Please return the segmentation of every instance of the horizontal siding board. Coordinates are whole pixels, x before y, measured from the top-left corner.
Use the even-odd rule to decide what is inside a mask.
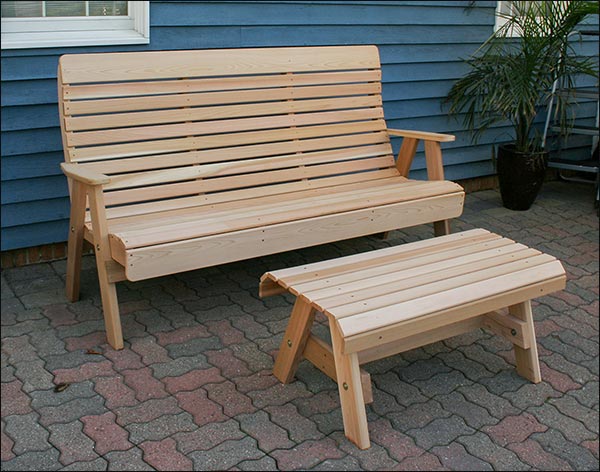
[[[2,251],[10,250],[47,244],[66,241],[68,234],[68,219],[31,224],[6,228],[2,227],[0,234]]]
[[[465,14],[464,8],[447,8],[437,14],[432,14],[431,6],[426,4],[406,6],[398,16],[398,5],[369,3],[359,4],[338,3],[330,4],[304,2],[300,3],[278,3],[264,4],[245,1],[233,3],[206,3],[200,7],[191,3],[181,3],[176,10],[167,3],[156,3],[151,10],[152,24],[157,27],[181,26],[183,21],[188,26],[214,26],[247,25],[260,26],[279,25],[302,26],[307,24],[332,26],[345,25],[465,25],[476,23],[493,23],[493,9],[491,13],[484,9],[472,9],[470,15]]]
[[[0,191],[1,201],[2,205],[65,197],[68,196],[68,190],[66,178],[62,176],[51,176],[36,178],[7,181],[3,182]]]
[[[60,164],[64,159],[63,151],[59,152],[32,154],[9,156],[3,156],[0,162],[1,166],[0,176],[2,181],[14,180],[57,175],[62,175],[60,168]]]
[[[449,118],[442,101],[453,82],[467,71],[462,59],[468,57],[492,31],[496,1],[375,1],[371,0],[235,1],[210,2],[177,0],[156,0],[151,3],[151,42],[147,45],[136,45],[8,50],[1,52],[2,108],[1,159],[2,199],[2,250],[66,240],[67,233],[66,213],[68,206],[66,180],[58,168],[63,156],[57,113],[56,72],[59,56],[65,53],[78,53],[215,48],[359,44],[376,44],[379,48],[383,74],[384,113],[390,127],[456,134],[456,142],[443,144],[446,178],[459,179],[494,174],[490,158],[493,145],[509,140],[511,128],[504,124],[491,128],[475,145],[459,120]],[[579,54],[598,57],[598,39],[584,36],[583,41],[572,44]],[[569,140],[569,156],[585,156],[589,149],[583,136]],[[415,159],[411,177],[426,178],[425,162],[421,145]],[[593,103],[585,102],[580,105],[579,114],[587,123],[594,115]],[[392,145],[396,154],[401,140],[393,137]],[[585,79],[579,84],[590,85],[590,79]],[[598,28],[596,19],[589,28]]]
[[[50,199],[3,205],[1,211],[2,223],[3,227],[9,227],[25,225],[43,222],[61,220],[69,218],[70,204],[68,198],[57,198],[55,199]]]

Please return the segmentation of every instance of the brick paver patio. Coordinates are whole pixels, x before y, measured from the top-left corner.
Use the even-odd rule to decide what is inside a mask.
[[[257,297],[258,278],[265,271],[431,237],[429,227],[392,232],[388,241],[367,237],[142,282],[118,284],[127,348],[116,352],[105,345],[94,259],[85,257],[81,301],[69,305],[63,296],[64,261],[5,270],[2,274],[1,470],[361,470],[598,470],[598,294],[598,220],[593,205],[593,187],[580,184],[547,182],[533,209],[524,213],[502,209],[497,191],[469,193],[464,214],[454,225],[455,230],[483,227],[558,257],[570,275],[566,291],[538,299],[534,307],[543,382],[535,386],[515,375],[511,345],[481,330],[367,365],[374,383],[374,403],[367,408],[372,446],[367,452],[358,450],[344,438],[336,384],[305,362],[301,364],[296,382],[282,387],[269,371],[290,313],[292,298],[280,296],[261,301]],[[56,393],[55,385],[68,382],[66,389]]]

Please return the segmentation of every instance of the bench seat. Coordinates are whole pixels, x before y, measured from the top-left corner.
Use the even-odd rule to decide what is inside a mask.
[[[65,162],[61,166],[68,179],[71,199],[70,230],[66,281],[68,298],[74,302],[79,296],[79,277],[83,241],[91,243],[95,251],[108,341],[116,350],[124,347],[115,284],[123,280],[135,281],[431,222],[436,235],[449,234],[449,220],[462,214],[464,193],[460,186],[445,180],[440,144],[454,141],[454,135],[388,128],[384,118],[379,55],[376,46],[337,46],[333,47],[264,48],[181,51],[158,51],[64,55],[58,63],[59,107]],[[409,170],[421,142],[427,169],[427,180],[417,181],[409,178]],[[403,138],[395,160],[391,137]]]
[[[566,280],[564,268],[554,257],[482,229],[476,229],[419,242],[267,273],[261,278],[260,295],[265,296],[288,292],[298,297],[275,364],[274,373],[284,384],[291,381],[299,361],[303,356],[338,382],[347,437],[363,448],[370,446],[363,399],[370,396],[365,373],[360,374],[359,365],[479,328],[485,328],[510,340],[514,346],[518,373],[536,383],[541,381],[530,300],[564,288]],[[328,317],[334,351],[311,334],[310,329],[317,310]]]

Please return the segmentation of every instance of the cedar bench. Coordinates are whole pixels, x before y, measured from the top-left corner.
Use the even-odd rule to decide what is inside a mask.
[[[285,384],[292,380],[299,362],[304,357],[337,382],[346,436],[363,450],[370,445],[364,402],[372,402],[369,375],[360,369],[359,365],[480,328],[485,328],[513,342],[517,373],[535,383],[541,382],[530,299],[565,288],[566,278],[562,264],[553,257],[484,230],[479,229],[298,267],[266,273],[261,279],[260,292],[263,297],[288,292],[297,297],[274,367],[274,375]],[[332,347],[310,333],[316,311],[324,313],[328,317]]]
[[[347,46],[84,54],[61,56],[58,72],[59,109],[65,160],[61,167],[68,178],[71,202],[66,285],[68,298],[74,302],[79,296],[79,278],[83,241],[94,246],[108,341],[116,350],[124,347],[115,284],[124,280],[136,281],[324,243],[432,222],[437,235],[449,233],[448,220],[461,214],[465,194],[459,185],[444,180],[440,143],[455,140],[452,135],[387,129],[382,108],[380,63],[376,46]],[[419,142],[424,141],[428,181],[408,180],[407,175]],[[390,136],[404,136],[397,163],[393,159]]]

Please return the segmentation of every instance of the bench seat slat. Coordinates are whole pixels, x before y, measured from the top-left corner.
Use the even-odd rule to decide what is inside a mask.
[[[542,264],[515,272],[478,281],[412,300],[405,301],[338,320],[338,324],[345,338],[353,338],[371,332],[430,314],[437,313],[511,292],[536,283],[564,277],[564,270],[559,262],[555,260],[551,262]],[[330,315],[335,317],[335,309]]]
[[[308,218],[312,218],[323,215],[350,211],[368,207],[378,206],[447,194],[449,188],[457,189],[451,182],[438,181],[440,182],[425,182],[419,188],[421,192],[416,192],[414,187],[407,188],[403,183],[396,186],[388,186],[379,193],[376,189],[339,195],[334,194],[323,197],[286,201],[266,207],[253,208],[249,200],[247,208],[235,211],[233,215],[202,218],[202,224],[198,225],[198,217],[191,217],[189,222],[163,222],[152,231],[152,218],[147,218],[140,229],[132,229],[132,225],[128,223],[128,229],[119,234],[109,229],[113,236],[119,238],[127,249],[158,244],[170,241],[189,239],[220,233]]]
[[[501,264],[538,255],[539,251],[525,248],[521,245],[510,245],[463,256],[457,262],[457,258],[444,259],[439,262],[432,262],[426,266],[420,265],[405,269],[400,272],[389,273],[347,283],[343,285],[314,291],[304,294],[321,311],[364,300],[369,303],[372,298],[397,292],[399,283],[408,288],[432,281],[490,267]],[[476,270],[472,262],[476,261],[479,263]]]
[[[107,217],[110,219],[149,214],[215,204],[233,202],[242,202],[246,199],[269,196],[277,196],[293,193],[302,196],[306,191],[310,195],[317,195],[321,192],[338,191],[337,187],[351,188],[355,185],[359,188],[373,185],[372,181],[380,181],[376,184],[391,182],[396,183],[400,180],[407,180],[400,176],[395,168],[381,170],[362,173],[361,181],[357,182],[354,175],[346,175],[278,184],[207,194],[157,201],[119,206],[107,209]],[[90,221],[89,214],[85,221]]]
[[[292,293],[303,293],[312,300],[312,293],[316,291],[315,298],[320,296],[319,291],[325,288],[333,288],[338,287],[343,291],[346,284],[398,271],[472,254],[495,249],[499,250],[504,247],[511,245],[512,241],[502,238],[491,238],[478,241],[472,241],[468,243],[456,244],[452,247],[441,248],[437,250],[433,249],[409,254],[398,255],[383,262],[381,258],[368,265],[360,267],[360,271],[352,267],[347,267],[343,273],[315,279],[301,283],[294,283],[287,286]]]
[[[379,295],[357,302],[348,303],[326,308],[327,313],[334,312],[337,320],[348,319],[357,314],[393,306],[411,300],[444,292],[483,281],[489,281],[496,277],[548,263],[555,260],[551,255],[539,254],[519,260],[507,261],[499,259],[493,260],[494,264],[488,267],[489,261],[480,261],[447,271],[421,276],[402,284],[402,288],[392,292]],[[453,271],[456,275],[451,275]]]
[[[75,162],[90,160],[140,156],[180,151],[205,149],[282,141],[292,141],[298,139],[356,134],[383,131],[387,128],[384,120],[373,120],[366,122],[335,124],[328,124],[262,131],[252,131],[226,134],[226,137],[218,135],[145,141],[135,143],[117,144],[79,148],[69,148],[70,159]]]
[[[414,242],[409,245],[401,245],[378,250],[376,255],[367,252],[285,269],[268,272],[264,275],[263,279],[269,278],[287,288],[295,284],[339,274],[351,272],[367,267],[386,263],[391,258],[399,257],[407,259],[425,254],[429,252],[438,252],[477,242],[495,240],[501,237],[483,229],[474,229],[458,233],[448,235],[442,238],[435,238]]]

